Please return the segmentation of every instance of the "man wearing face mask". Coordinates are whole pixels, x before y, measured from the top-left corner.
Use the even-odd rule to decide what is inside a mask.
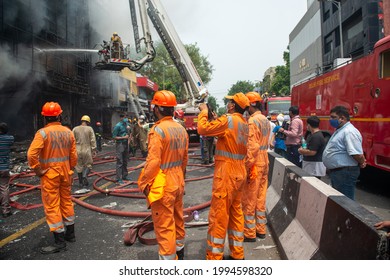
[[[118,184],[124,184],[123,180],[127,180],[128,172],[127,168],[128,158],[128,140],[129,136],[127,126],[129,126],[128,118],[124,112],[120,116],[120,121],[115,125],[112,136],[116,143],[116,160],[117,158],[116,166],[116,179]]]
[[[336,189],[354,201],[355,189],[357,180],[360,174],[360,168],[366,168],[366,160],[363,153],[362,142],[362,137],[360,133],[350,122],[350,116],[347,108],[341,106],[337,106],[330,110],[330,125],[336,129],[336,130],[331,137],[323,153],[323,163],[329,171],[332,187]]]

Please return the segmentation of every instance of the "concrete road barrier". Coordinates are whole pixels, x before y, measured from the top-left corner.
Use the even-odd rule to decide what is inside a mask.
[[[309,175],[300,168],[275,153],[269,152],[270,163],[269,186],[267,193],[267,215],[268,225],[273,234],[275,241],[278,245],[282,258],[299,260],[320,259],[330,259],[334,260],[343,259],[364,259],[362,260],[381,258],[380,243],[384,241],[379,232],[372,226],[381,219],[370,212],[356,202],[348,198],[327,184],[313,176]]]

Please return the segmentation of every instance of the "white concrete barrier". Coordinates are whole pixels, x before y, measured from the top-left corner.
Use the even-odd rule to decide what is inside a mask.
[[[378,231],[372,226],[381,219],[373,214],[356,202],[351,200],[330,186],[315,177],[309,175],[300,168],[271,151],[269,155],[270,160],[269,187],[267,193],[267,215],[268,225],[273,234],[275,241],[278,245],[282,258],[299,260],[320,259],[372,259],[381,258],[382,252],[378,251],[378,243],[381,239]]]

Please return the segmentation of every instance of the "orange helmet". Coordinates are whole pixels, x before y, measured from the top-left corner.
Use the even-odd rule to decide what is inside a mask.
[[[48,102],[43,105],[41,114],[44,116],[56,116],[60,115],[63,111],[58,103],[54,102]]]
[[[175,96],[171,91],[166,90],[156,91],[155,93],[152,101],[151,104],[159,106],[168,107],[173,107],[177,105],[176,97]]]
[[[183,110],[179,109],[175,111],[174,114],[175,117],[178,118],[182,119],[184,117],[184,113]]]
[[[246,92],[246,97],[248,98],[250,103],[252,103],[261,102],[262,100],[261,96],[256,92],[248,92],[247,94]]]

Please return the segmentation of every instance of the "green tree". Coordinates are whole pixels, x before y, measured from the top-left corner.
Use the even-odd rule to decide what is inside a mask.
[[[216,98],[212,96],[209,96],[207,100],[208,105],[209,105],[214,112],[217,112],[218,106],[216,100]]]
[[[253,83],[249,81],[238,81],[229,89],[228,94],[229,95],[233,95],[236,93],[241,92],[245,94],[246,93],[250,91],[253,91],[254,87],[255,87]],[[224,101],[225,105],[227,102],[226,98]]]
[[[161,41],[155,42],[156,57],[152,62],[147,64],[141,69],[140,73],[159,85],[159,89],[166,89],[172,91],[176,96],[179,102],[181,103],[187,100],[185,89],[180,75],[168,53],[164,45]],[[214,70],[207,57],[201,54],[199,48],[196,43],[194,44],[184,45],[205,86],[211,79],[213,70]]]
[[[226,113],[226,107],[219,107],[217,113],[218,116],[221,116]]]
[[[283,58],[285,62],[285,66],[277,66],[275,76],[272,82],[271,83],[270,91],[277,94],[278,95],[289,95],[290,91],[290,70],[289,55],[289,51],[285,51],[283,54]]]

